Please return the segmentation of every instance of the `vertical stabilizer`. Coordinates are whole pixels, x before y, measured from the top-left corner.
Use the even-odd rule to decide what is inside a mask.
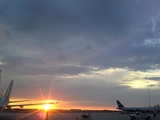
[[[120,102],[118,99],[117,102],[118,108],[123,108],[124,107]]]
[[[12,88],[13,82],[13,80],[12,80],[9,86],[8,87],[8,88],[4,96],[5,99],[9,101],[10,96]]]

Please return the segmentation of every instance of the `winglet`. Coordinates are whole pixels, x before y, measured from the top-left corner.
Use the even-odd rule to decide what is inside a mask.
[[[119,100],[115,101],[117,102],[118,108],[120,108],[124,107],[120,102]]]
[[[9,101],[10,96],[13,84],[13,80],[12,80],[8,87],[8,88],[4,96],[5,99]]]

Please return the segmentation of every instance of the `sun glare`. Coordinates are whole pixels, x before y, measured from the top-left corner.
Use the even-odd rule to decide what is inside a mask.
[[[43,104],[43,109],[46,111],[50,109],[51,108],[50,104],[45,104],[44,106]]]

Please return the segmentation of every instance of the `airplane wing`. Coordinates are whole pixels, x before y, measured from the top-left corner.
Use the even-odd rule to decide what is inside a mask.
[[[9,103],[14,103],[19,102],[23,102],[32,101],[30,100],[11,100],[13,101],[9,101]]]
[[[25,106],[29,106],[38,105],[51,104],[57,104],[57,102],[44,102],[40,103],[33,103],[19,104],[7,105],[6,107],[9,109],[11,109],[11,107],[18,107],[23,108]]]

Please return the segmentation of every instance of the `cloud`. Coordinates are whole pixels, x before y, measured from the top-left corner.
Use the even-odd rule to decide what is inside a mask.
[[[30,50],[38,51],[40,56],[46,56],[47,60],[53,61],[53,59],[62,60],[66,62],[71,62],[71,58],[73,58],[73,61],[78,61],[79,63],[86,64],[90,63],[93,65],[104,67],[126,67],[137,70],[140,69],[142,70],[151,69],[150,65],[151,66],[157,62],[159,58],[158,56],[159,46],[150,46],[142,44],[148,38],[149,34],[152,39],[157,35],[158,31],[158,16],[155,9],[154,10],[155,3],[147,1],[147,2],[138,1],[140,0],[129,2],[127,0],[121,1],[110,1],[112,0],[104,1],[75,1],[77,2],[71,0],[67,2],[53,1],[46,1],[38,0],[40,1],[27,1],[6,1],[1,3],[2,8],[1,15],[1,22],[8,27],[6,28],[1,28],[3,32],[3,36],[6,36],[8,40],[8,44],[14,47],[18,47],[21,49],[25,48],[27,53]],[[151,11],[155,13],[155,16],[150,19]],[[132,27],[135,25],[138,25],[141,24],[141,26]],[[143,31],[136,31],[141,28]],[[155,53],[155,57],[151,54],[154,52]],[[141,43],[139,44],[136,43],[141,41]],[[142,5],[143,3],[143,7],[139,7]],[[135,7],[129,7],[130,5]],[[138,38],[144,38],[142,39],[136,39]],[[31,46],[28,48],[25,46]],[[21,53],[21,55],[25,53]],[[78,60],[77,58],[78,53]]]
[[[150,80],[159,81],[160,79],[160,77],[146,77],[143,79]]]
[[[1,28],[0,27],[1,34],[0,36],[2,40],[0,46],[1,47],[0,52],[3,53],[0,58],[3,63],[7,63],[1,67],[3,68],[19,68],[21,65],[22,71],[18,69],[16,71],[28,75],[27,71],[29,68],[37,72],[34,74],[42,74],[41,70],[47,71],[46,75],[48,71],[54,71],[48,73],[56,73],[55,69],[60,68],[64,69],[62,73],[70,75],[74,74],[71,72],[64,72],[66,65],[74,64],[71,67],[84,70],[79,70],[73,69],[73,71],[77,71],[76,74],[82,74],[80,73],[88,74],[90,70],[86,70],[85,66],[89,66],[98,67],[99,69],[120,68],[127,68],[131,70],[140,70],[145,71],[149,69],[159,69],[159,51],[159,14],[157,11],[159,2],[150,2],[152,1],[143,2],[138,0],[130,2],[126,0],[122,1],[115,1],[109,0],[100,2],[95,0],[93,1],[76,1],[70,0],[66,2],[56,1],[29,1],[5,1],[1,2],[1,18],[0,22]],[[80,67],[75,66],[77,64],[82,66]]]

